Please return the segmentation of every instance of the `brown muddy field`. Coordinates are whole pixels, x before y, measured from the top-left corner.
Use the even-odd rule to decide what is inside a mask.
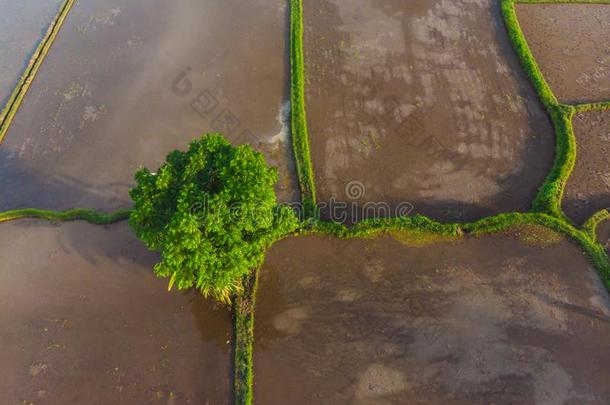
[[[398,403],[421,404],[610,404],[610,300],[598,277],[579,250],[567,242],[552,237],[549,246],[522,242],[514,236],[492,237],[410,248],[390,238],[344,241],[331,238],[310,236],[282,241],[272,248],[261,274],[257,301],[255,355],[255,399],[258,404],[381,404]]]
[[[577,155],[575,168],[567,184],[563,203],[563,207],[567,215],[579,225],[600,209],[610,208],[610,111],[605,112],[589,112],[576,115],[574,119],[574,131],[577,143]]]
[[[167,292],[167,282],[154,276],[150,268],[157,258],[146,250],[134,237],[126,224],[104,227],[78,223],[55,225],[34,221],[1,224],[0,241],[0,359],[0,403],[5,404],[154,404],[228,404],[231,400],[230,382],[231,322],[229,311],[203,300],[199,294]]]
[[[280,189],[281,199],[294,199],[293,177],[288,162],[288,133],[281,114],[288,92],[286,44],[287,10],[284,0],[240,0],[232,2],[183,0],[169,2],[158,0],[81,0],[76,3],[24,102],[0,150],[0,188],[20,191],[0,194],[0,210],[29,206],[59,209],[81,206],[107,210],[130,206],[128,190],[134,184],[133,174],[141,164],[155,170],[163,162],[167,153],[176,148],[185,148],[191,140],[206,132],[221,131],[235,142],[251,144],[265,152],[270,163],[283,167]]]
[[[0,0],[0,34],[2,38],[0,42],[0,110],[2,109],[41,39],[42,39],[49,25],[61,6],[62,0],[21,0],[17,1],[11,0]]]
[[[414,204],[414,211],[439,219],[470,220],[493,213],[528,209],[535,194],[550,168],[554,147],[554,136],[550,122],[520,67],[508,39],[497,1],[388,0],[383,2],[370,0],[312,0],[305,5],[305,47],[307,74],[307,105],[313,160],[320,201],[338,200],[362,205],[366,202],[385,202],[396,208],[402,201]],[[350,182],[363,183],[365,194],[358,188],[345,191]]]
[[[610,5],[578,4],[516,4],[517,13],[519,21],[529,45],[545,77],[556,96],[561,102],[572,103],[610,100]]]

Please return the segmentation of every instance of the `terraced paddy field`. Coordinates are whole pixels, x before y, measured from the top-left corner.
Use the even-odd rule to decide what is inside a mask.
[[[287,26],[286,3],[281,0],[236,1],[226,2],[183,0],[168,2],[157,0],[78,0],[74,6],[25,99],[0,149],[0,187],[15,191],[0,194],[0,211],[28,206],[61,210],[79,206],[110,210],[131,206],[127,192],[133,184],[133,173],[141,165],[154,169],[158,167],[168,152],[176,148],[184,149],[190,141],[206,132],[219,131],[236,143],[249,143],[265,153],[271,163],[281,168],[280,194],[282,199],[290,201],[296,198],[286,122],[288,88],[286,44]]]
[[[498,1],[358,1],[314,0],[304,6],[305,35],[306,95],[310,141],[319,202],[340,201],[361,206],[368,202],[384,202],[395,208],[405,201],[414,206],[413,212],[444,220],[469,220],[499,212],[527,210],[536,192],[549,170],[553,156],[554,142],[552,127],[516,58],[503,25]],[[352,193],[349,186],[360,183],[365,192]],[[324,218],[333,215],[323,210]]]
[[[35,50],[38,43],[43,37],[48,26],[59,9],[62,0],[50,0],[46,1],[34,0],[22,0],[18,1],[8,0],[0,0],[0,8],[2,12],[0,16],[0,34],[3,38],[0,42],[0,111],[6,103],[21,74],[27,65],[31,55]]]
[[[528,43],[546,79],[559,100],[566,103],[605,101],[610,100],[610,4],[517,4],[517,14]]]
[[[28,403],[73,404],[84,403],[111,404],[183,404],[192,403],[227,404],[231,402],[231,317],[228,310],[203,299],[196,293],[168,293],[166,282],[155,277],[150,269],[157,259],[140,244],[126,224],[102,227],[80,223],[54,225],[37,221],[3,224],[0,236],[0,353],[3,363],[0,373],[0,404]]]
[[[564,200],[564,208],[569,217],[573,219],[576,223],[581,224],[592,215],[599,210],[610,207],[610,111],[602,111],[577,114],[574,119],[574,131],[577,143],[577,156],[575,168],[567,184]]]
[[[325,237],[302,237],[282,241],[272,248],[260,276],[255,329],[255,402],[261,404],[289,403],[296,404],[336,403],[347,404],[425,403],[478,404],[600,404],[610,402],[610,344],[607,337],[610,332],[610,298],[595,273],[579,250],[552,234],[533,239],[521,230],[500,236],[470,239],[457,243],[441,243],[416,248],[406,246],[391,238],[343,241]]]

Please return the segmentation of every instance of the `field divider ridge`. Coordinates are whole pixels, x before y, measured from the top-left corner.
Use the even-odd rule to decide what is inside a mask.
[[[106,225],[122,221],[129,218],[131,210],[120,210],[107,214],[98,212],[94,210],[82,208],[71,209],[64,211],[56,211],[31,208],[25,208],[0,212],[0,223],[22,219],[39,219],[53,221],[68,221],[83,220],[95,225]]]
[[[55,17],[48,28],[45,35],[39,44],[29,61],[17,84],[13,90],[6,104],[0,113],[0,143],[2,142],[10,126],[13,119],[17,112],[39,69],[47,55],[59,32],[68,14],[76,0],[65,0]]]
[[[292,143],[303,207],[305,217],[313,217],[317,216],[315,178],[311,156],[307,124],[305,100],[305,66],[303,38],[304,40],[303,0],[290,0],[290,67],[291,84],[290,88],[291,100],[291,125]]]

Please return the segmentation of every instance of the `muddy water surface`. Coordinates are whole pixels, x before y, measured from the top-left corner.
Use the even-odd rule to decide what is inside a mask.
[[[47,28],[58,11],[63,0],[47,0],[43,1],[37,0],[0,0],[0,47],[0,110],[2,109],[39,42],[43,38]]]
[[[321,202],[336,199],[362,205],[366,202],[385,202],[396,208],[401,202],[413,203],[415,212],[441,219],[471,219],[502,211],[526,210],[549,169],[554,149],[552,128],[521,68],[509,43],[497,1],[440,1],[313,0],[305,5],[305,49],[308,84],[307,103],[314,167]],[[347,187],[361,182],[365,191]]]
[[[198,294],[167,292],[166,281],[152,275],[151,266],[158,259],[139,244],[125,223],[106,228],[82,223],[73,223],[56,226],[34,221],[2,224],[0,235],[0,354],[3,362],[0,371],[0,404],[30,403],[75,404],[184,404],[189,403],[230,404],[230,356],[231,320],[229,311],[204,300]]]
[[[559,100],[567,103],[610,100],[610,4],[517,4],[518,18],[530,47],[546,79]]]
[[[272,248],[261,274],[257,303],[255,353],[255,399],[259,404],[372,404],[409,403],[444,404],[539,404],[551,405],[569,403],[607,404],[610,400],[610,344],[607,337],[610,332],[610,301],[596,274],[579,250],[559,238],[546,238],[553,242],[546,247],[513,237],[499,236],[411,249],[389,238],[347,241],[318,237],[307,237],[282,241]]]
[[[574,130],[577,142],[577,155],[575,168],[567,184],[563,204],[566,214],[579,225],[600,209],[610,208],[610,112],[589,112],[576,115],[574,119]]]
[[[133,183],[133,174],[140,165],[155,169],[172,149],[186,147],[189,141],[205,132],[221,131],[236,143],[249,143],[266,153],[269,162],[282,168],[280,191],[282,199],[291,200],[294,196],[293,179],[288,152],[287,128],[285,124],[287,87],[286,28],[286,2],[282,0],[231,1],[159,0],[80,0],[76,4],[17,116],[0,150],[0,187],[15,191],[0,194],[0,209],[34,206],[62,209],[77,206],[107,209],[129,206],[128,190]]]

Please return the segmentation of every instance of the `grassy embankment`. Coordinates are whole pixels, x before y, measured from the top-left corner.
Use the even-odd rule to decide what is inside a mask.
[[[254,332],[254,309],[255,305],[258,280],[258,268],[248,279],[244,281],[244,294],[235,298],[233,306],[234,317],[234,396],[236,404],[252,404],[253,400],[253,354]]]
[[[305,68],[303,38],[304,33],[303,12],[303,0],[291,0],[290,5],[290,60],[291,72],[291,129],[293,148],[301,194],[301,200],[306,218],[316,215],[316,195],[315,182],[310,150],[305,105]]]
[[[104,225],[109,224],[128,219],[131,210],[121,210],[108,214],[100,213],[93,210],[78,208],[60,212],[56,211],[27,208],[0,212],[0,223],[20,219],[40,219],[54,221],[64,221],[83,220],[93,224]]]
[[[21,104],[38,71],[50,49],[75,1],[76,0],[65,0],[56,16],[48,28],[45,35],[32,56],[26,68],[22,74],[17,84],[13,90],[6,104],[0,113],[0,144],[9,129],[11,123]]]

